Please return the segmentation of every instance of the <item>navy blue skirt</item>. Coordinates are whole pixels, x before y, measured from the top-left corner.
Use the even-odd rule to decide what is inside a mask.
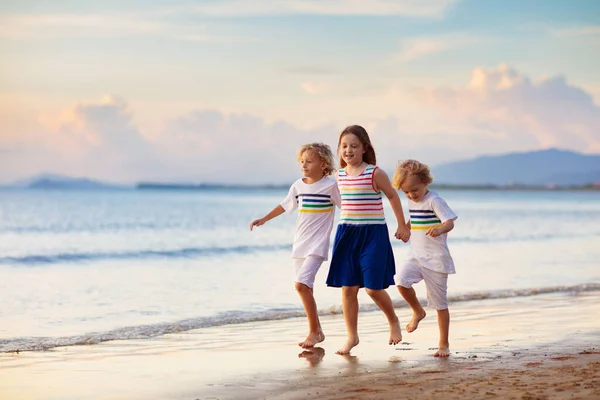
[[[336,287],[349,286],[358,286],[376,290],[385,289],[394,284],[395,266],[394,256],[391,246],[387,224],[361,225],[339,224],[336,232],[332,257],[326,282],[328,286]]]

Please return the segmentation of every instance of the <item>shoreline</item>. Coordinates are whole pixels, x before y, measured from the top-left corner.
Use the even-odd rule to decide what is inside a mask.
[[[300,309],[289,309],[283,310],[269,309],[259,313],[249,311],[220,319],[216,316],[210,316],[174,321],[167,321],[150,324],[117,327],[103,331],[77,333],[69,336],[43,337],[34,337],[20,341],[15,338],[0,339],[0,353],[13,353],[46,351],[61,347],[84,345],[94,345],[119,340],[141,340],[152,339],[164,335],[192,331],[199,329],[215,327],[225,327],[236,324],[274,321],[304,318],[304,311]],[[504,290],[488,290],[449,295],[449,302],[454,305],[482,300],[512,299],[549,294],[568,294],[594,292],[600,292],[600,283],[585,283],[584,284]],[[318,309],[319,318],[326,318],[332,315],[342,315],[341,305]],[[408,305],[401,299],[393,299],[393,303],[397,313],[408,313]],[[369,303],[360,303],[361,312],[378,312],[378,307],[367,298],[363,298]],[[419,297],[422,307],[426,308],[427,298]],[[136,332],[134,337],[129,336]]]
[[[322,400],[398,398],[400,393],[409,398],[452,398],[485,398],[492,391],[501,398],[543,399],[565,394],[587,398],[598,395],[600,363],[600,321],[597,317],[600,292],[555,293],[524,297],[481,300],[451,304],[450,358],[434,358],[432,345],[437,344],[437,321],[431,312],[414,333],[405,333],[404,328],[410,317],[408,309],[396,309],[403,328],[403,342],[395,346],[387,346],[388,326],[381,311],[361,312],[359,319],[360,344],[346,357],[334,353],[345,340],[343,315],[324,316],[321,320],[327,339],[314,349],[306,351],[296,345],[306,334],[305,318],[255,322],[199,329],[147,339],[119,340],[93,345],[56,348],[48,351],[0,355],[0,398],[15,399],[162,399],[270,399],[289,400],[318,395]],[[567,375],[571,386],[564,386]]]

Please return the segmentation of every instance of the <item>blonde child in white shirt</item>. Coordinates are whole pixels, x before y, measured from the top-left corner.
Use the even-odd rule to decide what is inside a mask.
[[[408,199],[410,219],[407,225],[411,230],[410,247],[410,252],[402,267],[394,278],[400,293],[410,306],[413,312],[412,319],[406,327],[407,332],[412,332],[416,330],[420,321],[427,315],[419,302],[412,285],[424,279],[427,290],[428,305],[437,310],[440,335],[438,349],[433,356],[440,357],[449,357],[449,327],[450,317],[448,309],[447,292],[447,283],[448,275],[455,273],[454,263],[447,245],[447,233],[453,229],[457,216],[442,198],[427,188],[433,180],[428,166],[416,160],[409,160],[399,163],[392,180],[393,187],[404,192]]]
[[[304,177],[299,179],[291,186],[287,195],[280,204],[263,217],[253,221],[250,225],[250,230],[286,212],[291,212],[297,209],[298,213],[292,251],[292,255],[295,272],[295,287],[299,294],[308,319],[309,327],[309,333],[305,340],[297,344],[304,348],[310,348],[323,341],[325,337],[320,324],[316,303],[313,294],[313,288],[315,277],[323,261],[327,260],[329,250],[330,238],[335,216],[335,206],[340,207],[341,199],[336,180],[329,176],[335,171],[333,153],[328,145],[321,143],[311,143],[301,147],[297,156]]]

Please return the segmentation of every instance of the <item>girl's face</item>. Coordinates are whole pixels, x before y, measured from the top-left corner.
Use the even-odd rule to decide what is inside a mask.
[[[319,180],[323,178],[326,165],[320,157],[315,151],[311,150],[306,150],[300,157],[300,164],[303,175],[311,181],[307,183],[312,183]]]
[[[366,151],[364,146],[357,136],[351,133],[347,133],[341,138],[339,151],[342,158],[348,165],[352,166],[356,166],[360,165],[363,161],[363,155]]]
[[[408,199],[414,202],[420,202],[425,196],[428,192],[428,186],[421,181],[417,175],[410,175],[404,180],[400,186],[401,189],[405,194]]]

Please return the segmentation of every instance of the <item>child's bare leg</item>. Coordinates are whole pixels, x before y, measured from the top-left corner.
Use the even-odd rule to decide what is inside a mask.
[[[359,290],[359,286],[344,286],[342,289],[342,306],[347,332],[347,341],[343,347],[339,349],[336,353],[342,355],[350,353],[351,349],[359,344],[358,327],[358,312],[359,308],[357,296]]]
[[[294,284],[300,297],[307,316],[309,327],[309,333],[305,340],[299,343],[299,346],[306,348],[312,347],[321,342],[325,339],[320,323],[316,303],[313,294],[313,289],[301,283],[297,282]]]
[[[438,349],[434,356],[439,357],[447,357],[450,355],[449,346],[449,326],[450,320],[449,309],[443,310],[438,310],[438,322],[440,334]]]
[[[366,289],[367,292],[377,305],[384,313],[387,317],[390,329],[390,334],[389,345],[401,343],[402,339],[401,328],[390,297],[386,290],[378,290]]]
[[[412,332],[416,330],[420,321],[426,317],[426,313],[419,301],[413,288],[406,288],[402,286],[398,285],[399,292],[412,309],[413,315],[410,321],[406,327],[407,332]]]

